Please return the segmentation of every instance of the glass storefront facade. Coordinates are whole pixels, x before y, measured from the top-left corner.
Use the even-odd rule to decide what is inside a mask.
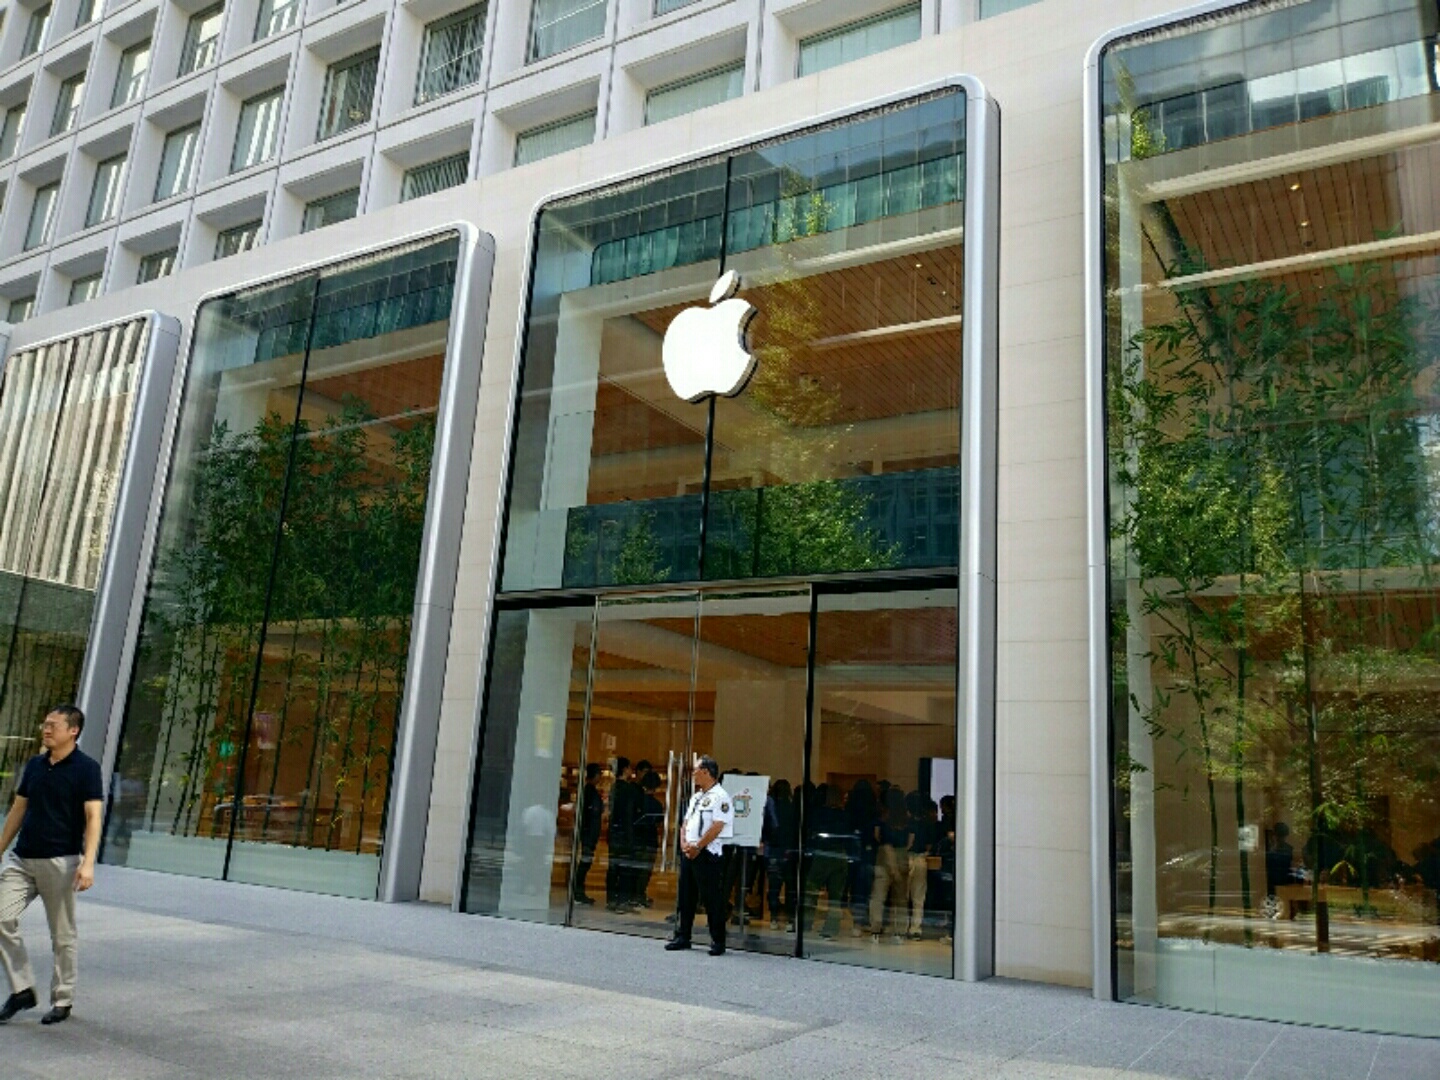
[[[528,312],[462,904],[467,911],[663,936],[675,904],[675,844],[693,754],[711,753],[763,825],[761,848],[732,851],[726,892],[745,948],[950,976],[954,966],[957,777],[962,769],[958,720],[962,321],[966,171],[966,94],[952,88],[549,206],[538,217]],[[749,332],[757,371],[736,396],[684,401],[667,385],[660,346],[672,319],[704,299],[725,271],[739,272],[742,298],[758,310]]]
[[[411,648],[412,623],[461,244],[452,234],[207,300],[199,309],[133,669],[124,706],[103,857],[117,864],[364,897],[376,896],[395,743]]]
[[[1437,5],[1431,0],[1306,0],[1252,5],[1111,42],[1101,57],[1104,227],[1104,316],[1116,989],[1121,998],[1234,1014],[1440,1036],[1440,690],[1440,532],[1436,381],[1440,368],[1440,275]]]
[[[113,524],[152,324],[147,319],[137,319],[16,353],[6,361],[0,388],[0,800],[8,806],[25,760],[39,749],[39,724],[49,706],[77,699],[91,634],[97,593]]]

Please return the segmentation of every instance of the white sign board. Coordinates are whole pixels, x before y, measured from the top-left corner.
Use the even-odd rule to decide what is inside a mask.
[[[766,776],[726,773],[722,779],[722,786],[730,796],[734,812],[733,837],[728,839],[726,843],[741,847],[758,848],[761,841],[765,808],[770,779]]]

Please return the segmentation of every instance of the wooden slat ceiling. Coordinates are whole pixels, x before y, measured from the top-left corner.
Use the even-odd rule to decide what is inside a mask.
[[[305,391],[306,398],[325,398],[339,407],[349,396],[364,402],[376,417],[386,418],[421,409],[433,409],[438,405],[444,364],[443,353],[394,364],[323,378],[306,380]],[[392,421],[395,426],[405,426],[406,421]]]

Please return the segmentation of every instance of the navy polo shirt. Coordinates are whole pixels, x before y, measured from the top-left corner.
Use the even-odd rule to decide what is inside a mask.
[[[27,799],[27,808],[21,826],[15,852],[18,857],[44,859],[83,854],[85,825],[85,802],[104,800],[100,766],[96,761],[76,748],[62,760],[52,765],[47,752],[34,756],[27,762],[17,791],[18,795]]]

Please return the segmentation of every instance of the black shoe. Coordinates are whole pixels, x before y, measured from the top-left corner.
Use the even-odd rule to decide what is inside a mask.
[[[6,1023],[21,1011],[36,1007],[37,1001],[33,988],[29,988],[11,994],[0,1012],[0,1023]]]
[[[673,939],[666,942],[664,947],[666,951],[678,951],[689,950],[692,946],[690,940]]]
[[[582,905],[593,905],[595,902],[594,898],[583,894],[574,896],[574,901]]]
[[[51,1025],[61,1023],[68,1019],[71,1013],[71,1007],[58,1005],[53,1007],[41,1018],[41,1025]]]
[[[708,955],[713,956],[722,956],[726,951],[726,946],[722,944],[712,943],[708,950]]]

